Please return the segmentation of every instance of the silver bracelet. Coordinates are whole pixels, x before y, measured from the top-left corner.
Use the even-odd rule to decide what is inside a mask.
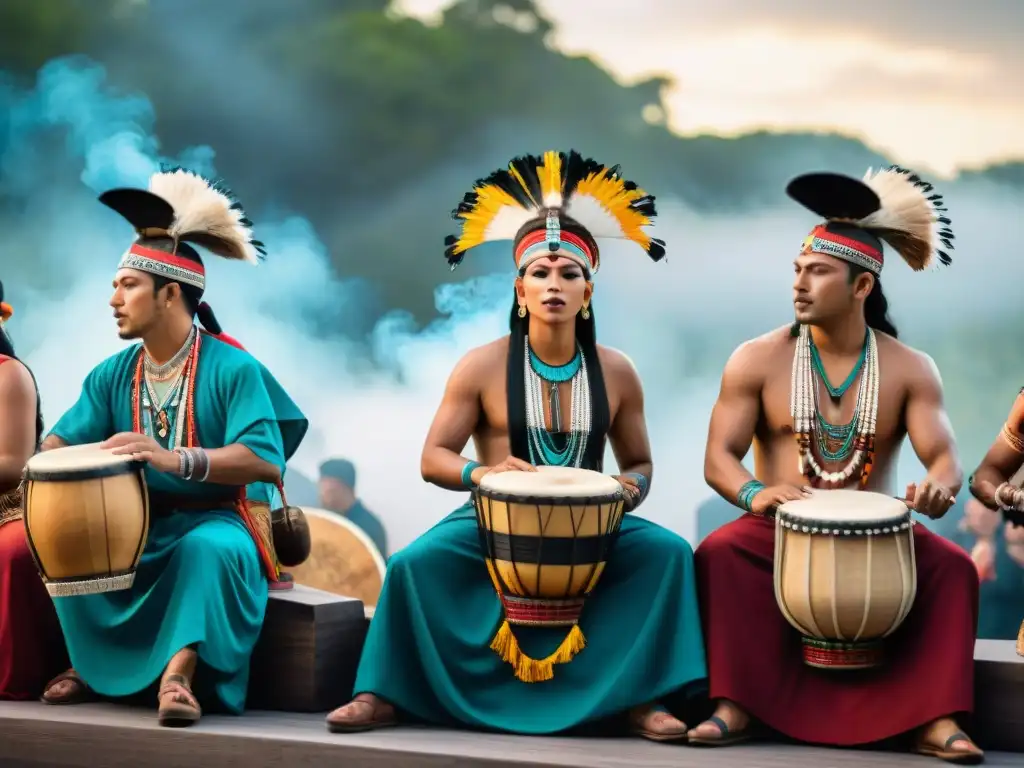
[[[1020,489],[1008,482],[1004,482],[997,487],[995,494],[995,500],[1002,511],[1003,510],[1020,511],[1024,505],[1024,490]],[[1009,497],[1008,502],[1005,497]]]
[[[203,448],[176,448],[175,452],[180,456],[179,476],[186,481],[206,482],[210,472],[210,463],[208,455]]]

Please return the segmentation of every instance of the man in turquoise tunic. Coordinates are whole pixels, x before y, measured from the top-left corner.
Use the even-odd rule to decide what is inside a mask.
[[[514,615],[520,601],[497,595],[484,560],[474,508],[469,501],[409,545],[392,555],[358,669],[354,699],[327,716],[328,727],[335,732],[361,731],[394,724],[403,718],[524,734],[550,734],[617,716],[637,735],[657,741],[685,741],[687,726],[661,706],[670,695],[689,691],[705,678],[705,661],[695,588],[692,550],[684,539],[649,521],[627,513],[602,575],[583,605],[577,627],[521,626]],[[630,513],[645,499],[651,480],[652,466],[639,377],[628,357],[595,343],[592,276],[599,267],[598,238],[621,238],[637,244],[655,261],[664,256],[664,244],[643,231],[655,216],[653,199],[611,169],[577,154],[550,152],[521,158],[476,184],[453,215],[463,224],[460,238],[449,237],[447,257],[454,268],[467,250],[487,241],[511,240],[517,270],[509,336],[468,352],[453,371],[421,456],[423,479],[446,489],[468,491],[490,473],[535,471],[539,464],[602,470],[606,441],[610,441],[620,472],[616,477]],[[480,464],[460,455],[472,437]]]
[[[208,331],[216,323],[204,302],[205,268],[191,241],[225,258],[256,262],[264,249],[252,236],[250,224],[227,191],[190,172],[178,169],[153,175],[147,190],[119,189],[104,193],[99,199],[126,218],[140,235],[119,263],[111,301],[121,339],[142,340],[99,364],[86,378],[79,399],[44,439],[43,450],[96,442],[113,453],[145,461],[151,520],[145,548],[131,587],[108,592],[112,585],[95,584],[88,594],[54,597],[73,668],[50,683],[43,699],[52,704],[81,702],[94,693],[115,698],[142,692],[158,681],[159,723],[180,727],[197,722],[202,711],[193,689],[193,676],[198,680],[197,694],[230,712],[241,713],[245,704],[250,656],[262,625],[270,586],[280,576],[267,521],[258,519],[252,501],[267,501],[309,426],[304,416],[265,367],[230,339]]]

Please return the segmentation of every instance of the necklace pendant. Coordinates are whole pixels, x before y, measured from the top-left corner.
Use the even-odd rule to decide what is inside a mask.
[[[157,414],[158,428],[158,433],[161,438],[166,438],[169,432],[169,421],[165,411],[161,411]]]

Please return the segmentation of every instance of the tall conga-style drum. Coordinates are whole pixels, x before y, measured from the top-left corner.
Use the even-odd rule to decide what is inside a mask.
[[[61,597],[111,592],[130,588],[147,539],[149,522],[148,496],[144,474],[145,463],[99,448],[97,443],[51,450],[33,456],[26,465],[24,482],[25,522],[29,546],[50,596]]]
[[[296,583],[333,593],[362,600],[368,617],[372,617],[372,608],[376,606],[383,584],[386,566],[382,555],[368,535],[344,516],[322,509],[303,507],[310,532],[311,545],[309,557],[301,564],[288,569]]]
[[[828,669],[867,669],[884,663],[883,639],[896,630],[909,614],[916,596],[917,578],[911,512],[903,501],[878,493],[849,490],[815,491],[810,498],[785,502],[776,513],[774,584],[777,603],[788,622],[802,634],[804,661],[810,666]]]
[[[553,664],[569,662],[586,644],[578,623],[587,596],[598,582],[617,539],[623,516],[623,489],[616,479],[598,472],[573,468],[540,466],[536,472],[510,471],[485,475],[474,495],[479,532],[487,568],[504,610],[504,618],[490,647],[514,668],[516,677],[525,682],[538,682],[553,678]],[[521,651],[510,625],[570,628],[560,647],[546,659],[534,660]]]

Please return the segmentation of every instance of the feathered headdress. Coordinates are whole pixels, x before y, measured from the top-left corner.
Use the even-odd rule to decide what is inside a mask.
[[[136,230],[139,237],[121,260],[119,267],[141,270],[192,286],[202,292],[205,288],[205,270],[200,256],[188,243],[199,245],[224,258],[257,263],[265,253],[263,243],[253,239],[251,225],[242,208],[226,187],[185,169],[172,168],[154,174],[150,179],[147,190],[128,188],[113,189],[100,195],[99,200],[123,216]]]
[[[541,157],[530,155],[514,158],[508,166],[477,182],[451,216],[461,223],[461,234],[446,237],[446,257],[453,270],[467,251],[485,242],[501,240],[514,240],[514,256],[517,268],[522,269],[537,258],[557,252],[578,261],[589,274],[598,271],[600,260],[596,240],[606,238],[629,240],[637,244],[656,262],[665,256],[664,242],[649,235],[644,228],[652,224],[656,215],[653,197],[620,176],[619,166],[607,167],[574,151],[567,153],[548,151]]]
[[[942,265],[950,265],[953,235],[941,195],[934,192],[933,186],[909,170],[894,165],[884,170],[868,170],[862,180],[834,173],[813,173],[797,177],[787,185],[787,194],[802,205],[827,220],[814,228],[804,241],[803,252],[817,252],[845,260],[879,275],[883,265],[883,241],[889,244],[915,272],[925,269],[936,257]]]

